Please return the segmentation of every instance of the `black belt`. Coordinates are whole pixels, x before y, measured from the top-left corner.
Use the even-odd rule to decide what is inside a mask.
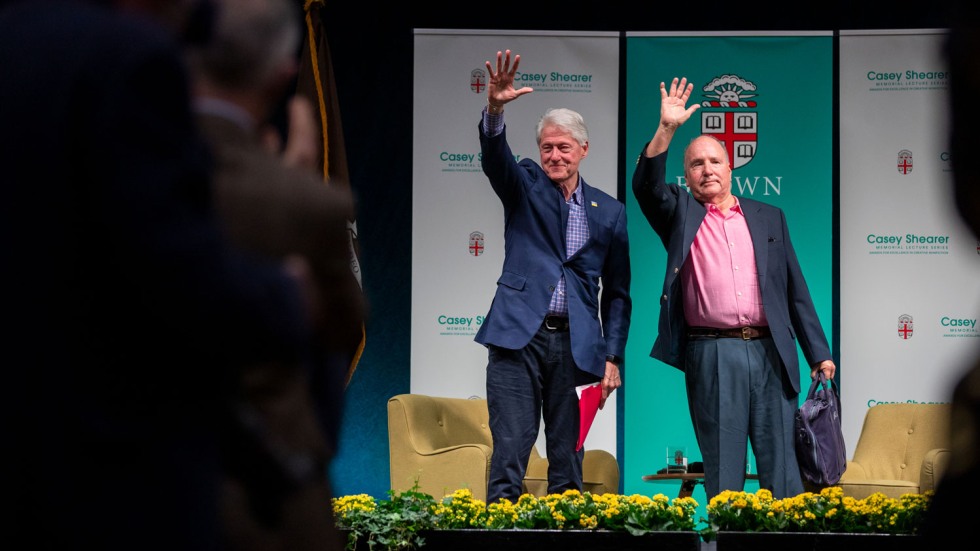
[[[564,317],[552,315],[547,315],[544,320],[543,326],[550,331],[568,331],[569,327],[569,317]]]
[[[750,340],[770,337],[771,333],[769,327],[765,326],[746,326],[738,328],[723,329],[707,327],[687,327],[687,337],[739,338],[745,340]]]

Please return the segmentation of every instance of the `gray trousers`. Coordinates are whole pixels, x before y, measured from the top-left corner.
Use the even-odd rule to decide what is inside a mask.
[[[705,470],[704,486],[708,501],[723,490],[743,491],[746,473],[747,443],[751,443],[758,469],[760,488],[770,489],[776,499],[798,495],[804,491],[795,452],[794,439],[794,416],[798,406],[798,396],[784,379],[781,361],[771,337],[746,341],[739,338],[699,338],[692,338],[687,344],[685,378],[690,413]]]

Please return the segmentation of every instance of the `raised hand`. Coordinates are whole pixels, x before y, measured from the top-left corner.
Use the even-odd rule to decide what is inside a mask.
[[[689,107],[685,107],[693,89],[693,84],[688,83],[686,77],[679,79],[675,77],[672,81],[668,92],[664,83],[660,82],[661,102],[660,126],[675,129],[686,122],[689,118],[701,105],[695,104]]]
[[[498,108],[524,94],[530,93],[534,90],[529,87],[523,87],[519,89],[514,89],[514,80],[520,61],[520,55],[514,55],[513,64],[511,64],[511,51],[506,49],[505,53],[498,50],[496,57],[496,67],[494,68],[490,61],[485,62],[489,74],[488,97],[488,103],[492,106]]]

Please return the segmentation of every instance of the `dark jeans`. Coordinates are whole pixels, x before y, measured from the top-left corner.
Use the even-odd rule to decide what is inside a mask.
[[[576,368],[571,355],[569,331],[553,331],[542,326],[526,347],[515,351],[490,345],[486,380],[490,425],[493,442],[493,450],[488,487],[487,504],[505,498],[515,503],[522,492],[522,484],[531,450],[537,439],[542,417],[545,424],[546,454],[549,461],[548,493],[559,493],[569,489],[581,490],[584,450],[575,452],[579,428],[579,413],[576,386],[597,381],[597,377]]]

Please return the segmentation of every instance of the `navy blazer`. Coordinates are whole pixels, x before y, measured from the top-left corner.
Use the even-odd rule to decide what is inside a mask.
[[[784,213],[781,209],[749,198],[738,197],[752,238],[764,311],[784,368],[794,390],[799,394],[800,382],[797,342],[810,365],[832,358],[826,337],[818,318],[789,234]],[[687,258],[694,239],[707,212],[705,206],[694,198],[687,189],[676,184],[667,184],[665,179],[667,151],[650,159],[641,154],[632,181],[633,192],[644,215],[663,243],[667,252],[666,272],[660,299],[661,307],[657,336],[650,355],[683,371],[685,367],[686,332],[680,281],[677,276]]]
[[[538,164],[527,158],[517,162],[506,140],[506,130],[497,136],[487,138],[480,123],[480,133],[483,170],[504,207],[505,241],[505,259],[491,307],[475,338],[481,344],[516,349],[526,346],[541,326],[560,276],[564,275],[568,302],[572,355],[578,368],[600,377],[604,376],[606,354],[624,357],[631,314],[630,281],[631,277],[625,206],[618,200],[580,179],[589,229],[589,239],[572,257],[566,257],[565,230],[569,210],[562,193]]]

